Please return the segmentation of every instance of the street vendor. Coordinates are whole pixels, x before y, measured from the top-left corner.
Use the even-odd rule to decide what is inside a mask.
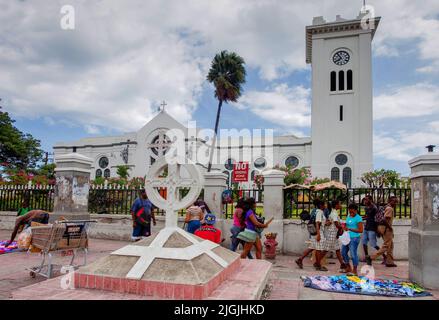
[[[48,224],[49,220],[49,213],[45,211],[41,210],[32,210],[27,213],[27,214],[17,217],[15,224],[14,230],[13,230],[10,241],[6,243],[5,247],[6,247],[11,243],[13,242],[16,236],[19,231],[23,230],[24,227],[30,226],[32,222],[36,222],[42,224]]]

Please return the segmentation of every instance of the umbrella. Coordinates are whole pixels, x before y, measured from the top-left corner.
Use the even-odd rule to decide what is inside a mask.
[[[284,189],[310,189],[310,186],[297,184],[290,184],[292,185],[285,186]]]
[[[344,184],[337,181],[332,181],[328,182],[311,186],[311,189],[314,191],[318,191],[326,189],[336,189],[347,190],[347,188]]]

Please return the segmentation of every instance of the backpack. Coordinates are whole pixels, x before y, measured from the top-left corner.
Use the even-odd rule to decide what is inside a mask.
[[[375,216],[374,219],[377,224],[383,224],[385,222],[385,218],[384,214],[385,210],[385,207],[379,206]]]
[[[136,213],[136,222],[143,226],[147,226],[150,225],[151,217],[151,212],[146,212],[144,208],[144,206],[142,206]]]
[[[310,235],[313,236],[317,235],[316,221],[316,217],[317,209],[314,208],[311,212],[310,217],[310,218],[307,225],[307,229]]]

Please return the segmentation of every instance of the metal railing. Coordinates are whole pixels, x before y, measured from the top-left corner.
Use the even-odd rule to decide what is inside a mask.
[[[223,210],[222,214],[225,219],[229,219],[233,218],[233,214],[238,200],[241,198],[251,198],[251,197],[255,199],[257,204],[257,214],[263,215],[263,207],[264,189],[263,188],[259,189],[229,189],[232,195],[232,203],[224,203]]]
[[[337,199],[341,201],[342,207],[340,214],[342,218],[347,216],[347,208],[350,203],[356,203],[359,207],[359,212],[362,217],[365,213],[365,208],[362,203],[362,199],[367,195],[372,195],[375,204],[382,206],[386,204],[390,196],[396,196],[399,201],[395,211],[395,217],[402,219],[411,219],[411,189],[391,188],[374,189],[370,188],[350,188],[346,190],[334,189],[329,189],[318,191],[313,191],[309,189],[284,189],[284,218],[289,219],[298,219],[303,210],[311,211],[313,207],[313,202],[316,198],[326,201]]]
[[[92,186],[89,192],[88,207],[88,211],[91,213],[125,215],[130,214],[131,207],[135,200],[140,196],[141,190],[140,188],[134,189],[123,186],[107,185],[109,186]],[[161,209],[155,208],[153,213],[157,216],[162,216],[166,213]],[[166,188],[158,188],[160,195],[165,199],[167,191]],[[180,197],[183,198],[190,189],[179,189]],[[182,216],[186,214],[186,209],[181,209],[178,214]]]
[[[0,185],[0,211],[16,211],[20,208],[25,200],[28,202],[30,208],[48,211],[53,211],[54,197],[54,187],[51,185],[32,185]]]

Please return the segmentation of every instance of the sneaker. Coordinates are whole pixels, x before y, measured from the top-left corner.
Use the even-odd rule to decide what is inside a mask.
[[[393,263],[394,264],[387,264],[384,266],[389,267],[397,267],[397,265]]]

